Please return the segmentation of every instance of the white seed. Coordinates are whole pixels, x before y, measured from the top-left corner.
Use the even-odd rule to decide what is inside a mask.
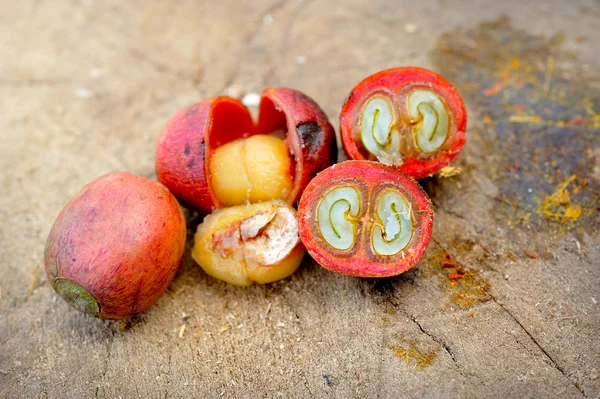
[[[383,226],[383,229],[377,225],[373,228],[372,243],[374,251],[379,255],[392,256],[397,254],[404,249],[409,242],[413,234],[412,213],[410,204],[402,194],[396,191],[389,190],[380,194],[376,200],[376,214]]]
[[[317,215],[317,221],[319,230],[325,241],[338,250],[346,250],[352,247],[354,243],[356,234],[356,221],[350,220],[349,216],[354,217],[358,216],[360,208],[360,199],[359,192],[354,188],[349,186],[332,188],[323,198],[318,206]]]
[[[363,145],[368,152],[377,157],[380,162],[390,165],[403,163],[400,153],[400,132],[394,127],[395,123],[394,111],[393,106],[390,100],[381,96],[374,96],[365,105],[362,112],[360,122],[361,134],[361,138]]]
[[[414,133],[418,147],[420,148],[422,152],[429,153],[435,151],[440,148],[448,136],[449,130],[449,118],[448,111],[443,101],[438,95],[431,91],[427,90],[415,90],[409,94],[408,101],[409,111],[412,117],[416,120],[422,122],[420,127]]]

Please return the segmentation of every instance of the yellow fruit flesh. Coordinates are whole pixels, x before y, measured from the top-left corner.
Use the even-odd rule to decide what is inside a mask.
[[[196,232],[192,256],[208,275],[238,286],[247,286],[253,283],[268,283],[282,279],[292,274],[300,264],[305,250],[298,237],[298,228],[295,210],[281,201],[276,200],[261,203],[235,206],[221,209],[206,217]]]
[[[243,204],[248,202],[252,203],[284,198],[290,193],[293,185],[293,178],[290,173],[291,159],[286,143],[280,138],[268,135],[255,135],[248,138],[242,138],[226,144],[215,149],[210,160],[210,169],[212,177],[212,187],[217,198],[224,206],[231,206]]]

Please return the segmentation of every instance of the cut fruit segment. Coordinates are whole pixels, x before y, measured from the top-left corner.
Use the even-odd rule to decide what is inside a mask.
[[[316,173],[335,162],[337,149],[334,131],[325,114],[311,98],[296,90],[284,88],[265,89],[261,95],[259,119],[254,123],[248,110],[240,101],[227,97],[211,98],[185,108],[174,115],[167,123],[157,142],[155,167],[158,179],[165,186],[179,199],[188,205],[206,212],[246,201],[254,202],[278,198],[295,205],[309,181]],[[219,156],[219,150],[229,143],[250,137],[245,147],[246,157],[234,158],[227,156]],[[285,132],[285,140],[269,150],[264,150],[262,142],[255,147],[251,136],[277,134]],[[232,178],[231,184],[227,182],[228,176]],[[245,151],[237,147],[237,153]],[[212,182],[216,175],[218,183]],[[218,159],[212,160],[216,152]],[[236,193],[229,193],[230,188]]]
[[[370,161],[346,161],[325,169],[310,182],[302,196],[298,208],[299,230],[300,237],[313,259],[329,270],[346,275],[362,277],[385,277],[400,274],[414,266],[426,251],[431,235],[433,212],[431,202],[426,194],[414,179],[393,167]]]
[[[439,171],[457,157],[466,141],[466,129],[467,117],[464,102],[455,88],[440,75],[422,68],[406,67],[382,71],[366,78],[354,88],[344,103],[340,116],[340,136],[344,150],[350,160],[371,160],[398,167],[402,171],[417,179],[432,175]]]

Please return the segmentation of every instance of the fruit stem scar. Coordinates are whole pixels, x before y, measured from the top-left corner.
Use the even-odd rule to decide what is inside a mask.
[[[85,288],[73,281],[63,278],[59,278],[53,281],[53,286],[56,292],[68,303],[76,309],[89,315],[97,317],[100,313],[100,305],[96,299]]]

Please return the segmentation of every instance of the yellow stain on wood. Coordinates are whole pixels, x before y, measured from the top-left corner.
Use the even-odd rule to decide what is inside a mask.
[[[443,277],[440,283],[440,287],[450,295],[450,301],[441,307],[455,306],[464,310],[469,309],[476,304],[488,302],[491,298],[488,293],[489,284],[477,271],[466,268],[462,265],[446,250],[443,249],[427,259],[433,261],[428,263],[432,266],[434,273]]]
[[[414,367],[421,370],[429,366],[437,358],[437,352],[440,348],[439,347],[432,351],[419,350],[415,342],[411,341],[406,345],[390,345],[390,349],[394,351],[396,356],[404,360],[407,365],[414,365]]]
[[[539,116],[533,115],[512,115],[508,118],[510,122],[519,123],[526,123],[539,124],[544,123],[544,119]]]
[[[550,220],[556,221],[563,224],[571,220],[576,220],[581,216],[582,208],[580,204],[573,204],[571,197],[571,193],[567,187],[577,179],[576,175],[571,175],[560,184],[554,193],[544,198],[541,205],[537,211]]]

